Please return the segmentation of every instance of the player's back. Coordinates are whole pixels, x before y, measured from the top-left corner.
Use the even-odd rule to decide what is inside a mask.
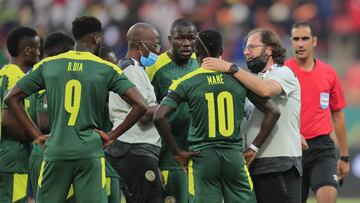
[[[116,92],[121,92],[132,85],[121,72],[117,66],[102,59],[88,52],[82,52],[70,51],[63,54],[47,58],[37,64],[34,68],[33,72],[40,71],[38,79],[45,85],[47,97],[50,126],[51,126],[51,134],[46,143],[45,154],[45,160],[57,160],[94,158],[103,156],[102,143],[100,137],[93,129],[100,128],[103,122],[104,108],[108,92],[110,89]],[[124,80],[123,87],[119,87],[119,80]]]
[[[247,91],[246,88],[231,76],[225,73],[221,73],[200,68],[174,82],[170,89],[179,94],[189,104],[191,116],[191,121],[190,132],[188,138],[189,145],[191,150],[199,150],[208,147],[225,147],[242,149],[242,139],[240,135],[240,126],[243,116],[243,109]]]

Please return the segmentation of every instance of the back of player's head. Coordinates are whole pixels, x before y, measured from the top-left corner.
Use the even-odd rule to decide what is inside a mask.
[[[291,26],[291,30],[295,28],[299,28],[306,27],[310,29],[310,33],[312,36],[316,36],[315,30],[313,26],[311,26],[313,25],[305,21],[298,21],[296,22]]]
[[[83,17],[76,18],[72,23],[72,33],[75,39],[75,40],[79,40],[85,36],[89,34],[96,33],[101,33],[102,31],[101,23],[96,17],[90,16],[81,16]]]
[[[73,49],[75,41],[74,43],[74,41],[70,36],[62,32],[55,32],[50,34],[45,38],[43,47],[44,49],[44,53],[45,57],[47,57],[57,55],[61,53],[63,53]]]
[[[205,30],[201,30],[201,31],[197,33],[196,38],[196,44],[195,42],[196,49],[200,57],[217,57],[221,56],[223,50],[222,43],[222,39],[221,35],[218,31],[214,30],[207,29]]]
[[[246,41],[252,35],[256,33],[260,33],[261,38],[261,42],[265,45],[271,48],[272,53],[271,55],[273,59],[276,64],[281,64],[281,66],[284,62],[286,57],[286,50],[283,46],[281,41],[277,34],[271,30],[262,28],[258,28],[249,32],[249,33],[245,38]]]
[[[172,23],[170,33],[173,34],[174,34],[174,33],[176,29],[176,27],[180,26],[185,27],[192,27],[196,28],[193,22],[188,19],[184,18],[181,18],[177,19]]]
[[[30,46],[34,41],[34,39],[37,35],[37,33],[34,29],[27,27],[20,26],[11,30],[7,37],[6,44],[9,53],[11,57],[16,57],[20,54],[20,50],[26,47],[26,46]]]

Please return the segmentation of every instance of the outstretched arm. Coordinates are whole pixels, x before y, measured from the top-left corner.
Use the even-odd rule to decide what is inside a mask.
[[[255,75],[243,69],[239,69],[233,76],[239,81],[242,83],[249,89],[256,94],[262,97],[268,97],[277,95],[281,94],[283,90],[282,89],[279,83],[274,80],[262,80]],[[229,72],[230,66],[231,68],[232,63],[225,61],[221,59],[217,58],[208,57],[203,60],[202,67],[207,68],[205,69],[216,70],[222,72]]]
[[[20,122],[24,129],[27,134],[34,138],[36,142],[43,146],[48,136],[43,135],[39,129],[37,127],[32,121],[26,112],[24,106],[22,105],[24,101],[24,100],[27,96],[16,84],[9,92],[5,97],[4,101],[7,105],[9,109],[18,121]]]

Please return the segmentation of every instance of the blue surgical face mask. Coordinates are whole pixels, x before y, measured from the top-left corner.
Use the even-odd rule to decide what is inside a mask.
[[[153,65],[157,60],[158,59],[158,55],[154,54],[156,53],[150,52],[149,51],[149,55],[147,57],[143,55],[141,56],[140,61],[141,64],[146,67]]]

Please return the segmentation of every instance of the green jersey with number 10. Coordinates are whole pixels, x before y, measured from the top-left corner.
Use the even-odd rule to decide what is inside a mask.
[[[191,124],[188,139],[189,149],[196,151],[209,147],[219,147],[234,148],[242,150],[242,140],[240,130],[240,125],[243,118],[243,111],[247,90],[244,86],[231,76],[227,74],[200,68],[175,81],[170,87],[170,91],[174,91],[183,101],[189,103],[191,118]],[[167,105],[176,108],[175,101],[168,96],[160,104]]]
[[[69,51],[63,54],[46,58],[34,66],[33,71],[18,82],[17,84],[22,91],[29,95],[42,89],[46,89],[49,119],[51,131],[51,135],[46,142],[44,156],[44,160],[60,160],[83,159],[102,157],[104,155],[101,138],[93,129],[100,129],[103,122],[104,109],[108,91],[112,91],[121,95],[128,89],[134,86],[124,75],[119,67],[96,56],[88,52]]]

